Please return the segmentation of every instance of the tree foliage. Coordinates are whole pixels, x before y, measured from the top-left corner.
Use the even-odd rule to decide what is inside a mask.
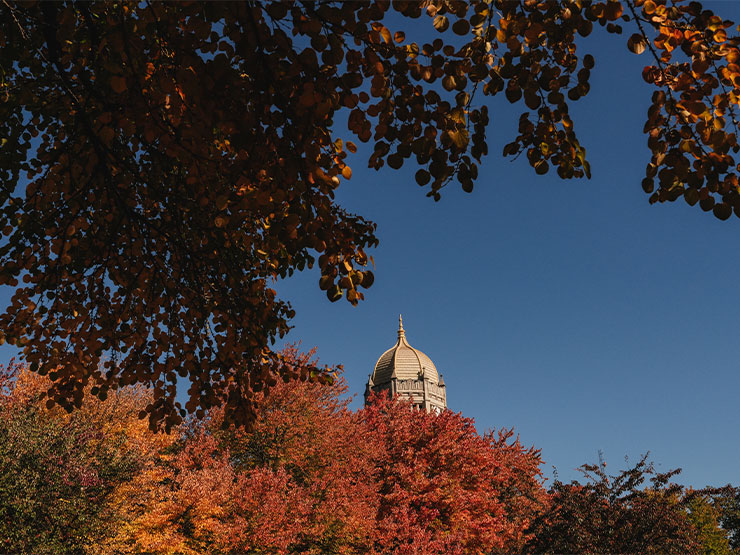
[[[689,512],[689,519],[699,531],[703,552],[720,554],[731,553],[740,553],[740,488],[729,485],[722,487],[709,487],[699,490],[691,490],[686,494],[684,502]]]
[[[176,546],[182,553],[446,553],[518,551],[528,537],[525,530],[547,499],[541,479],[539,453],[511,440],[510,432],[481,437],[469,420],[448,411],[438,416],[411,409],[410,405],[381,400],[371,407],[352,413],[340,398],[344,385],[340,378],[339,387],[295,381],[278,384],[267,397],[261,397],[254,429],[223,428],[223,411],[218,409],[194,431],[154,489],[147,478],[141,485],[132,482],[131,499],[138,499],[140,490],[163,491],[155,497],[167,501],[167,507],[138,505],[134,530],[121,545],[159,553],[164,545]],[[166,535],[159,539],[152,535],[152,521]]]
[[[377,441],[374,476],[380,496],[377,517],[378,537],[375,543],[378,553],[505,553],[520,552],[530,536],[525,532],[529,524],[548,502],[539,468],[541,460],[539,451],[522,445],[510,429],[478,436],[472,420],[450,411],[435,415],[411,409],[410,405],[383,397],[377,399],[361,413],[370,431],[369,437]]]
[[[187,423],[169,434],[153,433],[137,416],[152,394],[140,388],[127,388],[102,401],[87,398],[81,409],[69,415],[58,407],[47,409],[41,394],[48,385],[45,379],[16,364],[0,370],[0,551],[23,554],[146,553],[154,555],[224,555],[238,553],[405,554],[601,552],[677,553],[682,552],[730,553],[737,532],[737,487],[686,491],[669,481],[676,471],[657,474],[645,458],[616,476],[608,476],[602,465],[584,465],[584,484],[555,482],[548,493],[543,487],[540,452],[524,446],[507,430],[479,435],[471,420],[449,411],[436,415],[413,409],[409,404],[381,397],[362,410],[350,411],[341,375],[333,386],[296,380],[275,385],[268,396],[260,392],[253,429],[224,425],[224,408],[215,408],[204,420]],[[280,354],[292,364],[316,364],[309,356],[290,349]]]
[[[152,434],[137,416],[147,402],[145,391],[128,388],[117,392],[106,401],[89,400],[72,416],[58,409],[47,410],[41,395],[48,386],[45,380],[16,363],[0,368],[0,552],[35,555],[48,554],[82,553],[87,547],[95,552],[119,521],[108,505],[115,489],[138,474],[147,460],[173,439],[161,434]]]
[[[418,165],[416,180],[435,201],[452,180],[469,192],[487,152],[488,97],[504,98],[521,110],[518,127],[503,155],[525,157],[539,175],[553,167],[562,178],[590,176],[590,167],[568,111],[571,103],[588,93],[594,56],[581,54],[577,39],[600,27],[613,34],[630,24],[629,50],[651,55],[642,77],[655,88],[645,127],[651,159],[643,183],[651,202],[684,199],[723,219],[740,212],[736,162],[738,85],[740,81],[738,38],[727,34],[732,24],[696,3],[659,0],[430,0],[426,2],[91,3],[7,2],[0,4],[0,231],[0,283],[17,288],[0,324],[4,337],[21,348],[32,369],[51,377],[50,401],[69,409],[81,405],[85,387],[103,400],[112,389],[140,382],[152,388],[155,396],[145,409],[153,425],[175,426],[188,411],[201,416],[212,407],[223,406],[228,422],[253,422],[256,394],[280,380],[300,376],[328,379],[326,371],[291,366],[269,345],[287,332],[293,309],[276,295],[271,282],[317,263],[328,299],[357,303],[373,280],[366,251],[377,243],[374,224],[344,211],[334,200],[334,190],[352,175],[347,156],[358,148],[350,139],[370,143],[369,167]],[[400,27],[416,25],[420,17],[433,38],[418,44],[383,22],[392,10]],[[178,376],[190,380],[190,398],[183,408],[174,397]],[[349,122],[345,133],[335,127],[340,116]]]
[[[729,544],[734,553],[740,553],[740,487],[734,487],[728,486],[717,491],[710,493],[713,506],[719,510],[719,521],[722,528],[727,532],[728,536]]]
[[[720,511],[711,502],[706,495],[688,491],[685,503],[689,520],[696,530],[701,544],[701,552],[706,555],[732,555],[727,532],[720,527]]]
[[[550,508],[538,517],[532,529],[535,537],[527,548],[533,553],[697,553],[702,541],[680,501],[683,487],[670,481],[680,470],[658,473],[645,454],[636,464],[614,476],[607,475],[605,463],[583,465],[580,469],[586,479],[583,484],[576,481],[566,484],[556,480],[550,490],[552,496]]]
[[[0,457],[21,445],[20,453],[43,450],[33,438],[44,434],[52,456],[37,456],[31,465],[27,457],[0,470],[0,486],[15,478],[17,487],[0,489],[0,510],[4,553],[139,553],[187,555],[249,553],[450,553],[518,551],[529,537],[525,529],[548,499],[542,485],[540,453],[512,438],[510,432],[480,436],[470,420],[448,411],[438,416],[415,410],[410,405],[380,399],[372,408],[349,411],[341,377],[335,386],[298,381],[277,384],[268,396],[260,394],[254,428],[224,427],[223,408],[214,409],[204,420],[180,427],[170,435],[153,433],[135,416],[145,399],[120,392],[103,402],[92,398],[70,416],[57,407],[47,410],[40,398],[44,379],[24,370],[18,374],[2,415],[9,428],[26,430],[20,438],[0,434]],[[290,350],[281,354],[294,363],[309,363],[310,357]],[[96,431],[94,438],[71,434],[77,428]],[[67,443],[47,431],[57,425]],[[23,525],[19,527],[17,507],[24,507]],[[35,477],[31,486],[27,474]]]

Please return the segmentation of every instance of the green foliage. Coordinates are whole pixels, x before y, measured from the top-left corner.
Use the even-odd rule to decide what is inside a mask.
[[[740,488],[736,487],[728,487],[722,489],[721,493],[714,497],[716,505],[719,508],[720,514],[719,520],[722,527],[727,532],[729,540],[729,544],[734,553],[740,553]]]
[[[689,521],[696,528],[701,546],[701,552],[705,555],[731,555],[731,550],[726,532],[719,525],[720,512],[705,495],[698,494],[694,495],[689,494],[685,504]]]
[[[12,552],[34,554],[76,553],[87,537],[96,535],[99,530],[99,519],[101,490],[94,469],[87,465],[85,454],[73,449],[77,438],[67,435],[60,423],[46,418],[36,406],[4,417],[0,426],[0,535],[2,547]],[[83,477],[87,480],[83,486],[78,479]]]
[[[704,527],[707,532],[705,545],[719,553],[740,553],[740,488],[729,485],[723,487],[715,488],[710,487],[699,490],[689,492],[686,497],[686,502],[691,518],[696,518]],[[717,525],[721,528],[717,531]],[[693,514],[695,509],[697,515]]]

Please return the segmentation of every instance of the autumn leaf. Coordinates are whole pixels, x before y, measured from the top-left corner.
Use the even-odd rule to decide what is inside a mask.
[[[126,79],[121,76],[112,76],[110,79],[110,84],[113,91],[119,94],[125,92],[127,88]]]
[[[644,52],[647,46],[647,43],[643,35],[638,33],[634,33],[636,34],[631,35],[627,43],[628,49],[632,52],[636,54],[640,54]]]
[[[449,26],[449,21],[447,17],[443,15],[435,16],[434,23],[434,28],[440,32],[446,31]]]

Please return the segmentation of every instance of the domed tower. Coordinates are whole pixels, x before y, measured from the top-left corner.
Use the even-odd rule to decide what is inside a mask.
[[[391,396],[398,394],[401,398],[410,400],[416,407],[423,408],[428,412],[440,412],[446,408],[446,393],[444,381],[431,360],[426,354],[410,346],[406,339],[401,316],[399,316],[398,338],[396,344],[379,358],[366,386],[365,399],[366,405],[371,392],[389,391]]]

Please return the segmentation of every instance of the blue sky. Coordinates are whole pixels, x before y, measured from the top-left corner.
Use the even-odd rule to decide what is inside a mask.
[[[297,314],[289,339],[317,349],[322,363],[344,364],[346,377],[360,407],[365,382],[378,357],[395,342],[398,314],[402,312],[409,342],[430,356],[446,379],[449,408],[474,418],[479,430],[513,426],[525,444],[541,447],[547,476],[554,465],[563,481],[579,477],[576,466],[597,460],[600,449],[613,472],[648,451],[659,469],[684,468],[677,481],[697,487],[740,482],[740,285],[740,219],[722,222],[683,201],[651,206],[639,185],[650,157],[642,131],[651,92],[640,76],[650,58],[629,53],[625,42],[631,31],[621,37],[596,33],[578,48],[596,55],[590,95],[574,104],[571,113],[593,168],[592,180],[560,181],[555,174],[538,177],[523,158],[513,163],[499,157],[504,144],[513,138],[520,107],[497,100],[491,104],[490,149],[472,195],[452,185],[435,204],[413,180],[414,165],[397,170],[367,171],[361,151],[350,160],[354,178],[339,189],[338,199],[347,209],[376,221],[381,244],[374,252],[376,282],[357,308],[343,301],[331,305],[317,285],[318,272],[307,272],[280,285],[281,295],[292,300]],[[740,22],[740,6],[732,2],[708,2],[719,14]]]
[[[307,271],[279,284],[279,292],[298,311],[288,341],[301,341],[303,348],[317,347],[322,364],[343,364],[356,407],[360,407],[365,383],[378,357],[395,342],[398,313],[402,313],[409,342],[430,356],[446,379],[449,407],[475,419],[479,430],[513,426],[524,443],[541,449],[548,477],[554,465],[563,481],[578,477],[575,467],[596,460],[601,449],[613,472],[648,451],[660,470],[683,467],[679,481],[696,486],[740,483],[740,340],[740,242],[740,219],[722,221],[682,202],[650,206],[640,184],[649,155],[642,129],[651,92],[639,76],[649,57],[631,55],[624,46],[630,31],[621,38],[598,33],[578,47],[596,56],[590,95],[572,105],[571,114],[592,166],[592,180],[560,181],[555,174],[538,177],[523,158],[512,163],[499,157],[504,144],[513,138],[520,108],[498,98],[490,104],[489,151],[472,195],[452,185],[435,204],[414,181],[415,166],[377,172],[365,168],[364,149],[350,159],[354,178],[339,188],[338,200],[345,208],[377,222],[380,246],[373,251],[376,281],[357,308],[343,301],[332,304],[318,288],[318,270]],[[740,6],[734,2],[707,2],[722,15],[740,22]],[[7,346],[0,348],[0,362],[6,361],[14,352]]]

